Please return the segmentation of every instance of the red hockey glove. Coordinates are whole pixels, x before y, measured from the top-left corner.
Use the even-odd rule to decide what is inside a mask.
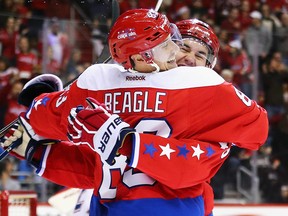
[[[118,151],[122,146],[126,137],[130,134],[136,131],[130,127],[130,125],[123,121],[118,115],[109,113],[105,105],[101,104],[96,100],[90,97],[86,99],[86,100],[90,107],[84,109],[83,105],[72,109],[68,118],[69,125],[68,128],[68,138],[72,141],[79,144],[86,144],[100,155],[101,159],[111,165],[112,165]]]
[[[39,145],[46,144],[53,144],[59,141],[55,140],[49,139],[46,139],[36,134],[27,120],[24,113],[21,113],[18,118],[20,123],[15,123],[11,128],[5,135],[6,136],[1,137],[0,142],[1,145],[4,149],[4,151],[1,155],[1,159],[5,157],[8,153],[10,153],[18,158],[22,159],[26,159],[29,163],[31,161],[34,153]]]
[[[109,118],[111,115],[108,110],[104,104],[100,104],[99,102],[92,98],[87,98],[88,107],[86,109],[81,105],[77,106],[76,108],[72,108],[68,117],[68,131],[67,135],[70,141],[80,144],[87,144],[91,141],[98,130]],[[85,133],[81,131],[84,129]]]

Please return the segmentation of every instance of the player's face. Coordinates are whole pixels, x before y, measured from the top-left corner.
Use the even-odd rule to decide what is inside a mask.
[[[208,55],[208,48],[204,45],[192,39],[183,39],[183,45],[180,46],[180,51],[177,53],[176,58],[178,67],[179,66],[206,66],[207,59]]]
[[[161,72],[162,71],[163,71],[177,67],[176,60],[176,55],[179,50],[179,47],[172,41],[170,37],[168,37],[165,41],[160,44],[152,49],[151,49],[153,57],[153,61],[159,66]]]
[[[151,49],[147,50],[142,53],[137,54],[130,56],[133,61],[135,65],[134,66],[134,70],[144,73],[149,73],[157,71],[163,71],[178,67],[177,66],[176,59],[176,55],[179,50],[179,48],[171,39],[169,35],[166,40]],[[151,59],[146,60],[144,59],[146,58],[150,58]],[[155,68],[158,66],[160,68]],[[152,60],[151,62],[149,61]]]

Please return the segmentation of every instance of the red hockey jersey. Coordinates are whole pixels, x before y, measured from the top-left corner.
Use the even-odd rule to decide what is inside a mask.
[[[66,139],[67,118],[71,108],[80,104],[85,105],[85,97],[92,97],[105,104],[114,113],[119,114],[122,118],[139,132],[133,143],[133,153],[128,167],[126,165],[126,156],[119,156],[115,165],[109,166],[101,161],[98,155],[90,150],[87,145],[75,145],[63,142],[58,144],[46,147],[40,164],[37,173],[54,182],[70,187],[95,188],[94,198],[91,203],[98,207],[94,211],[101,215],[118,215],[120,206],[129,210],[135,215],[135,207],[151,205],[151,199],[163,206],[163,200],[170,207],[156,214],[157,208],[146,208],[136,213],[140,215],[190,215],[190,211],[203,191],[203,183],[213,177],[229,154],[231,142],[240,147],[256,150],[266,141],[268,130],[267,112],[230,84],[225,82],[217,73],[210,69],[203,67],[180,67],[164,72],[153,74],[131,73],[116,65],[99,64],[89,67],[69,89],[64,91],[40,95],[33,103],[27,115],[33,127],[38,134],[46,137],[58,139]],[[113,199],[120,203],[119,207],[113,202],[105,203],[106,211],[99,204],[98,199],[105,200]],[[186,204],[179,207],[175,204],[185,200]],[[201,212],[195,213],[191,215],[202,215]]]

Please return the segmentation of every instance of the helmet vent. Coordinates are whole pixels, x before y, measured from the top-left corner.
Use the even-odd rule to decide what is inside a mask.
[[[117,57],[118,57],[116,48],[116,44],[115,42],[112,46],[113,52],[113,54]]]
[[[152,27],[149,26],[145,28],[144,27],[144,31],[146,31],[150,29]]]
[[[150,41],[154,41],[158,39],[161,35],[161,33],[159,32],[157,32],[153,34],[152,37],[151,37],[146,38],[146,40]]]

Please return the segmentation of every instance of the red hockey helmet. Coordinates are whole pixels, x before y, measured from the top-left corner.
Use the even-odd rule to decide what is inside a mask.
[[[208,66],[212,68],[215,66],[220,46],[218,38],[211,27],[206,23],[197,19],[190,19],[186,20],[183,20],[176,23],[176,25],[178,28],[180,32],[183,39],[188,38],[194,39],[195,40],[207,46],[209,51],[208,62],[207,61]]]
[[[169,36],[171,32],[170,23],[165,15],[160,14],[154,10],[144,9],[134,9],[125,12],[121,14],[110,31],[108,39],[110,52],[114,60],[119,63],[123,65],[126,70],[132,68],[130,56],[134,54],[138,54],[142,53],[142,55],[147,62],[152,61],[153,56],[149,55],[150,54],[144,55],[145,51],[151,49],[164,41]]]

